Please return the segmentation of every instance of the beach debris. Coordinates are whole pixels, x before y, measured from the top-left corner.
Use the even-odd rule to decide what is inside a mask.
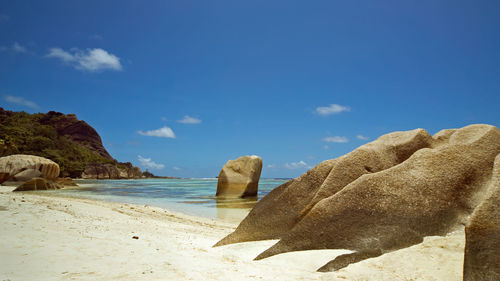
[[[229,160],[222,168],[218,178],[216,196],[227,197],[253,197],[257,196],[258,188],[258,184],[262,168],[262,159],[258,156],[254,155],[250,156],[246,155],[234,160]]]
[[[463,225],[474,210],[486,197],[495,158],[500,152],[500,130],[494,126],[479,124],[457,129],[443,130],[432,136],[422,129],[385,135],[341,157],[323,162],[301,176],[276,188],[260,201],[234,231],[214,246],[218,246],[232,243],[270,239],[281,240],[255,258],[260,259],[286,252],[319,249],[348,249],[356,252],[340,256],[323,266],[320,271],[337,270],[350,264],[422,242],[425,236],[444,235]],[[500,248],[496,247],[492,251],[500,252]]]
[[[132,239],[139,239],[139,236],[132,236]]]

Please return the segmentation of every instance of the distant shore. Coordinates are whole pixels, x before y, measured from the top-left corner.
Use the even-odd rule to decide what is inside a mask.
[[[10,186],[0,186],[0,219],[3,225],[0,229],[0,275],[1,279],[20,280],[161,280],[171,279],[188,280],[319,280],[323,279],[372,280],[461,280],[463,257],[463,232],[457,232],[445,237],[429,237],[421,244],[352,265],[337,272],[327,273],[314,272],[318,267],[347,250],[326,250],[297,252],[280,255],[260,261],[253,261],[254,256],[277,241],[266,241],[237,244],[213,248],[213,244],[233,230],[237,224],[223,222],[171,212],[162,208],[53,196],[49,193],[37,192],[12,193]]]

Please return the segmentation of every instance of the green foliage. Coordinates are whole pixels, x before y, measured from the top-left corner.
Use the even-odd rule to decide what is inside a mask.
[[[46,125],[41,125],[39,121],[43,114],[29,114],[25,112],[13,112],[11,116],[3,115],[0,119],[0,146],[7,147],[0,150],[0,156],[5,156],[15,154],[27,154],[41,156],[52,160],[59,164],[61,171],[61,176],[66,177],[80,177],[85,167],[89,163],[115,163],[115,161],[105,158],[93,151],[83,144],[72,141],[66,136],[59,135],[54,127]]]

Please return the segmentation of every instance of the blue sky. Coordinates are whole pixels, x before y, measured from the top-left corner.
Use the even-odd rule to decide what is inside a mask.
[[[323,160],[338,157],[371,140],[391,131],[424,128],[433,134],[441,129],[461,127],[473,123],[500,124],[500,1],[399,1],[140,1],[136,0],[104,1],[12,1],[0,0],[0,106],[10,110],[33,112],[57,111],[76,114],[97,129],[107,150],[119,161],[129,161],[156,174],[185,177],[214,177],[226,161],[247,154],[260,155],[264,162],[262,177],[296,177]]]

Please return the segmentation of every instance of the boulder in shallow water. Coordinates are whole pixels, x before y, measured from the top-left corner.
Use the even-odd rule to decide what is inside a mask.
[[[64,177],[66,178],[59,178],[56,180],[56,184],[57,183],[64,186],[77,186],[79,185],[75,183],[74,180],[68,177]]]
[[[262,159],[258,156],[253,155],[251,156],[242,156],[235,160],[230,160],[225,164],[220,173],[218,179],[216,196],[231,197],[248,197],[257,196],[258,188],[258,184],[262,168]]]

